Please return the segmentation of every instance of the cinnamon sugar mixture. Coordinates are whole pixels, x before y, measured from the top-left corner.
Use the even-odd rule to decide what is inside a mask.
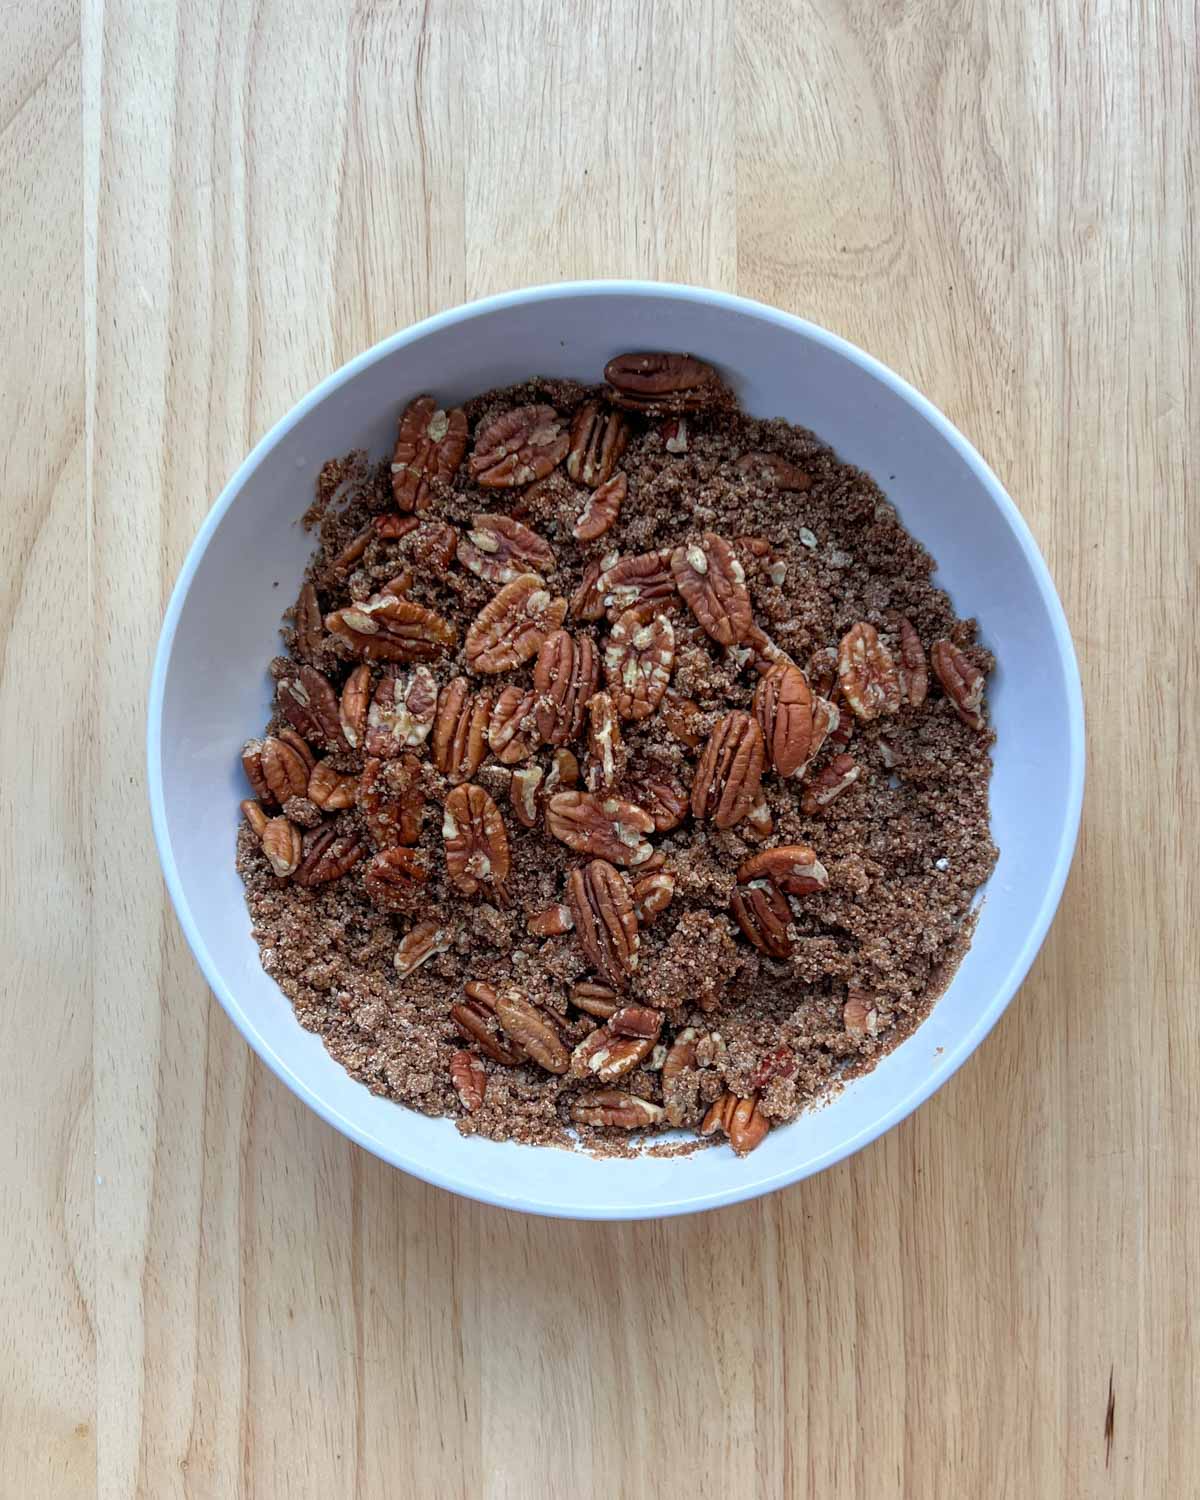
[[[487,1137],[628,1151],[631,1132],[681,1127],[750,1151],[766,1133],[876,1061],[925,1018],[970,939],[972,898],[996,861],[987,819],[991,736],[981,695],[993,659],[930,578],[933,560],[905,530],[880,487],[804,429],[743,415],[712,368],[684,355],[627,355],[610,362],[601,386],[535,379],[446,412],[424,397],[404,410],[394,460],[375,465],[360,453],[326,464],[307,518],[318,543],[271,672],[277,687],[274,717],[242,757],[256,800],[244,803],[236,857],[264,967],[337,1061],[373,1091]]]

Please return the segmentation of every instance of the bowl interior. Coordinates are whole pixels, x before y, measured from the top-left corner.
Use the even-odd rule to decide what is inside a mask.
[[[797,1179],[847,1154],[908,1113],[961,1063],[995,1022],[1035,955],[1057,902],[1074,845],[1082,783],[1082,719],[1077,671],[1062,612],[1035,546],[1008,498],[967,442],[905,383],[833,336],[769,308],[690,289],[610,283],[534,290],[444,315],[380,345],[323,384],[263,441],[230,482],[192,549],[168,613],[150,701],[150,781],[155,824],[168,882],[187,936],[216,994],[262,1058],[329,1121],[393,1164],[475,1198],[529,1210],[585,1217],[651,1216],[729,1203]],[[323,459],[361,447],[380,457],[390,451],[398,407],[420,391],[433,390],[446,404],[533,373],[596,378],[614,352],[639,347],[690,350],[722,367],[748,411],[803,423],[875,477],[938,562],[938,577],[962,614],[975,614],[999,664],[989,690],[998,737],[992,793],[994,835],[1001,851],[969,953],[927,1022],[873,1071],[768,1140],[745,1162],[720,1149],[681,1159],[596,1160],[584,1154],[463,1139],[448,1120],[431,1120],[371,1095],[328,1057],[319,1039],[300,1028],[287,1001],[261,969],[232,858],[242,785],[237,751],[266,717],[271,691],[264,665],[276,649],[280,613],[294,596],[312,541],[298,524]]]

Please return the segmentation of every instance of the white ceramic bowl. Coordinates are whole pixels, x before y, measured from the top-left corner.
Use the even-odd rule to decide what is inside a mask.
[[[837,336],[769,307],[714,292],[652,283],[597,282],[533,288],[460,307],[393,336],[331,375],[263,438],[222,492],[188,555],[165,617],[151,688],[148,733],[149,782],[155,832],[168,887],[192,951],[228,1014],[267,1065],[326,1120],[378,1156],[430,1182],[487,1203],[580,1219],[663,1216],[738,1202],[796,1181],[848,1155],[897,1123],[949,1078],[992,1028],[1027,972],[1055,912],[1074,849],[1082,794],[1084,743],[1080,684],[1067,624],[1042,558],[1022,518],[986,464],[949,421],[899,377]],[[433,1120],[373,1096],[332,1061],[261,968],[232,857],[239,799],[245,795],[237,752],[267,715],[271,689],[264,665],[276,649],[281,610],[294,596],[312,541],[298,523],[322,460],[355,448],[389,454],[399,406],[426,389],[448,404],[535,373],[597,380],[609,356],[631,348],[686,349],[720,366],[750,413],[803,423],[883,484],[908,527],[938,559],[938,576],[962,614],[974,614],[999,663],[988,693],[998,737],[992,793],[993,834],[1001,850],[970,951],[928,1020],[872,1072],[768,1139],[744,1161],[719,1148],[680,1159],[594,1159],[583,1153],[463,1139],[448,1120]]]

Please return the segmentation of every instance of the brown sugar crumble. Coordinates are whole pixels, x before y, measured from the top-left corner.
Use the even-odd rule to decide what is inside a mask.
[[[617,1151],[676,1126],[749,1152],[769,1131],[873,1065],[925,1018],[970,940],[973,898],[997,859],[989,834],[990,744],[982,689],[994,661],[931,578],[933,563],[876,484],[804,429],[744,415],[713,368],[687,355],[629,354],[609,362],[601,386],[537,378],[447,411],[425,396],[405,407],[391,463],[356,454],[325,464],[306,521],[319,538],[298,600],[285,619],[273,718],[242,755],[254,799],[244,803],[236,857],[264,967],[339,1064],[374,1092],[489,1138]]]

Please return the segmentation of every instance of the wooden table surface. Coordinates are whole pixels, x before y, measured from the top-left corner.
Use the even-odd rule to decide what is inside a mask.
[[[158,0],[4,2],[0,63],[0,558],[0,946],[4,992],[0,1174],[0,1493],[40,1497],[541,1496],[1192,1497],[1199,1495],[1200,1066],[1197,697],[1197,226],[1196,11],[1184,0],[986,4],[981,0],[613,0],[606,5]],[[458,1201],[380,1164],[321,1123],[260,1066],[206,990],[164,897],[147,815],[141,738],[151,657],[168,592],[199,522],[241,455],[312,384],[382,335],[459,300],[526,283],[611,274],[685,280],[760,297],[844,333],[914,381],[970,436],[1005,480],[1046,552],[1076,636],[1089,714],[1089,783],[1079,852],[1058,919],[1025,987],[980,1053],[918,1115],[854,1158],[765,1202],[662,1224],[596,1226],[536,1221]]]

